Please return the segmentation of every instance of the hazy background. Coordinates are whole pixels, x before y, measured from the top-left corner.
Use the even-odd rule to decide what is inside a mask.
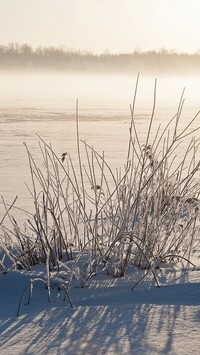
[[[70,110],[74,108],[74,102],[78,96],[84,108],[109,109],[121,108],[128,109],[134,90],[134,84],[137,73],[141,72],[141,84],[144,103],[152,101],[152,95],[154,78],[158,78],[158,90],[159,104],[167,106],[172,105],[179,100],[181,90],[186,86],[188,99],[192,99],[191,105],[199,106],[199,88],[198,79],[200,75],[200,24],[199,20],[200,4],[199,0],[128,0],[124,1],[118,0],[17,0],[0,0],[0,105],[7,106],[49,107]]]
[[[97,53],[101,53],[106,50],[116,53],[122,52],[127,54],[137,48],[141,48],[141,51],[165,49],[191,53],[200,50],[200,45],[199,41],[200,35],[199,17],[200,9],[200,0],[82,0],[0,0],[0,43],[5,45],[12,42],[23,43],[28,43],[34,47],[43,46],[62,46],[79,50],[88,50]]]
[[[44,106],[65,109],[72,109],[77,96],[81,101],[84,108],[92,107],[98,109],[129,106],[133,93],[135,80],[137,73],[141,73],[143,101],[147,102],[152,100],[152,90],[154,78],[159,78],[158,93],[161,104],[169,105],[179,100],[181,90],[186,86],[188,98],[192,98],[192,105],[198,106],[199,100],[199,89],[198,78],[200,74],[200,24],[199,20],[200,4],[199,0],[128,0],[124,1],[118,0],[17,0],[0,0],[0,104],[6,106],[25,105],[29,107]]]

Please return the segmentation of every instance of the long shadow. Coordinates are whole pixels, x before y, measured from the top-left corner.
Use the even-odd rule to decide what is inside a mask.
[[[200,313],[200,285],[196,283],[188,283],[187,275],[183,273],[178,283],[162,286],[159,290],[154,286],[147,288],[146,285],[141,285],[132,292],[130,290],[130,285],[125,285],[122,292],[120,285],[113,284],[114,290],[107,288],[105,283],[102,287],[79,289],[72,289],[71,294],[74,304],[74,309],[70,309],[69,305],[60,301],[47,304],[45,290],[39,285],[37,292],[30,305],[22,307],[22,315],[16,319],[14,315],[2,318],[0,329],[0,343],[3,355],[12,351],[15,355],[21,354],[44,354],[59,355],[68,354],[72,355],[85,354],[166,354],[173,353],[175,344],[177,322],[183,322],[191,305]],[[192,327],[193,321],[198,328],[198,320],[192,316],[187,326]],[[171,273],[171,279],[177,276]],[[184,336],[186,329],[184,327],[182,336]],[[19,346],[19,352],[13,352]]]

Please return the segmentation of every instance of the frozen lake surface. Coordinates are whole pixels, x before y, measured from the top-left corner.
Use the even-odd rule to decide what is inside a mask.
[[[41,165],[41,154],[39,150],[37,132],[47,143],[51,143],[58,157],[65,151],[71,154],[76,163],[77,158],[76,147],[76,128],[75,119],[76,99],[79,98],[80,139],[86,140],[88,144],[93,145],[98,152],[105,152],[105,158],[113,169],[124,164],[127,152],[130,122],[130,104],[133,98],[136,77],[120,76],[53,74],[28,74],[0,73],[1,84],[0,89],[0,155],[1,159],[0,172],[0,192],[9,204],[18,194],[18,206],[29,210],[31,201],[30,194],[25,186],[25,182],[29,183],[30,175],[27,156],[23,142],[27,143],[34,157]],[[162,78],[158,78],[156,108],[152,132],[155,132],[159,124],[165,125],[176,113],[183,88],[186,87],[185,102],[181,120],[181,125],[185,126],[187,122],[200,109],[200,80],[196,78]],[[146,78],[140,77],[135,112],[136,124],[141,140],[143,140],[151,115],[153,103],[154,78]],[[0,216],[4,213],[0,205]],[[197,127],[199,119],[192,127]]]

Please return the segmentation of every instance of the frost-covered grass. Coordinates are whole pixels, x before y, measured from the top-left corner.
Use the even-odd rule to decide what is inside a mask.
[[[130,108],[131,116],[130,128],[127,143],[127,155],[123,166],[114,171],[106,161],[104,152],[100,153],[84,141],[80,141],[78,111],[78,101],[76,112],[76,127],[77,159],[73,160],[67,151],[59,157],[52,146],[39,137],[43,164],[37,164],[27,144],[25,145],[28,157],[32,183],[28,188],[32,197],[34,212],[21,211],[24,215],[24,227],[20,226],[15,218],[17,197],[9,207],[2,196],[5,213],[0,222],[0,336],[1,354],[84,354],[199,354],[199,335],[200,296],[199,291],[199,268],[194,268],[199,256],[199,138],[194,136],[199,127],[196,122],[199,113],[183,126],[180,122],[184,101],[182,95],[176,114],[165,127],[158,126],[156,133],[152,129],[156,103],[156,81],[152,113],[145,139],[140,137],[136,128],[135,109],[137,93],[137,80],[133,103]]]
[[[25,144],[28,157],[32,183],[28,188],[32,197],[34,213],[26,213],[24,228],[20,228],[13,215],[16,199],[9,208],[2,197],[2,201],[5,207],[5,215],[0,223],[1,231],[1,269],[5,274],[7,258],[11,261],[13,269],[31,270],[32,266],[41,263],[46,264],[48,288],[50,294],[52,273],[58,271],[65,265],[65,286],[67,290],[77,281],[82,287],[86,286],[90,278],[102,272],[115,278],[124,276],[130,267],[136,266],[145,270],[143,276],[131,286],[133,290],[142,279],[151,273],[159,287],[156,271],[162,263],[183,260],[188,265],[194,265],[191,260],[191,252],[198,242],[197,235],[199,231],[199,164],[198,157],[199,139],[193,135],[200,128],[193,125],[199,114],[197,113],[184,128],[178,129],[184,102],[183,94],[179,103],[176,115],[170,120],[166,127],[158,127],[156,133],[151,133],[156,104],[156,81],[155,85],[152,112],[145,140],[141,141],[136,128],[134,113],[136,103],[138,80],[137,80],[133,103],[130,107],[131,119],[127,149],[127,156],[123,166],[113,171],[104,158],[104,152],[100,153],[84,141],[80,141],[79,133],[78,102],[76,109],[76,126],[77,160],[73,161],[68,152],[64,152],[61,157],[57,155],[54,149],[40,137],[40,146],[43,163],[43,167],[37,165],[26,143]],[[176,154],[185,139],[188,144],[181,158]],[[9,218],[11,226],[6,224]]]

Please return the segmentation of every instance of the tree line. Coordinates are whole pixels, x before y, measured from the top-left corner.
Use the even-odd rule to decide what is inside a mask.
[[[113,73],[130,73],[137,72],[174,74],[186,73],[195,75],[200,73],[200,53],[198,52],[193,54],[183,53],[179,53],[172,51],[168,51],[164,49],[159,51],[150,51],[142,52],[138,50],[135,50],[131,53],[127,53],[111,54],[106,52],[99,55],[84,51],[67,50],[61,47],[40,47],[33,49],[30,45],[26,44],[11,43],[7,45],[0,45],[0,69],[18,70],[52,70],[69,71]]]

